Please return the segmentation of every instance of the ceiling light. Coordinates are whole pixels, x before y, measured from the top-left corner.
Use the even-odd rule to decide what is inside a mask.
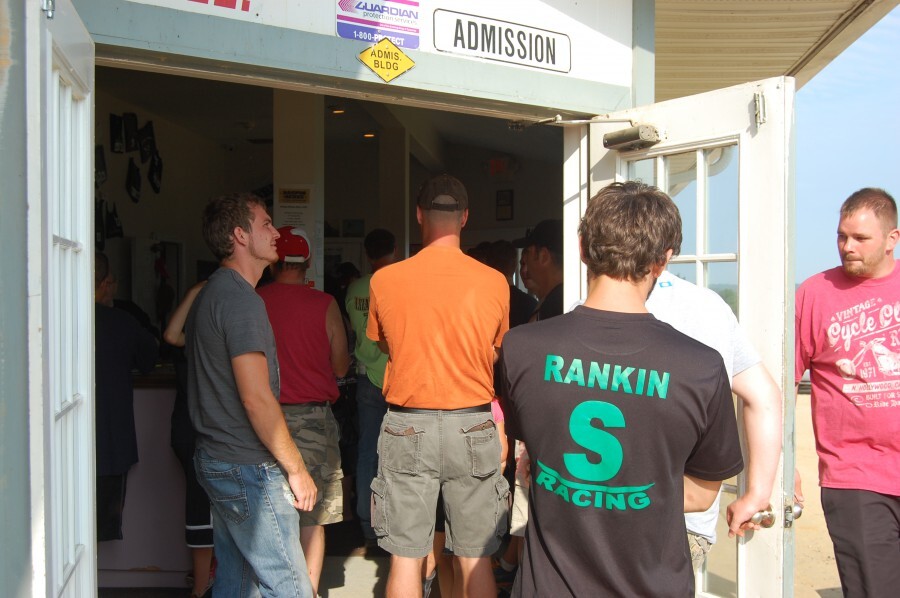
[[[328,108],[333,115],[341,115],[345,113],[346,111],[343,107],[336,105],[330,105]]]
[[[376,136],[377,135],[373,132],[370,131],[368,132],[363,133],[363,137],[366,139],[374,139]]]

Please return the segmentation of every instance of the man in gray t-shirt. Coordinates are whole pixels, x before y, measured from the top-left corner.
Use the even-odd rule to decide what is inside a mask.
[[[210,201],[203,213],[203,238],[221,265],[198,295],[186,320],[186,345],[188,361],[188,405],[198,444],[194,459],[198,480],[210,497],[213,516],[214,542],[218,565],[215,587],[223,595],[243,595],[255,584],[268,589],[272,595],[307,598],[313,596],[307,565],[300,547],[298,509],[308,511],[315,505],[317,490],[287,429],[278,401],[279,374],[275,343],[264,305],[253,289],[267,266],[277,259],[275,241],[279,236],[261,200],[251,194],[223,196]]]
[[[734,392],[741,400],[743,426],[749,452],[746,491],[728,507],[727,518],[730,527],[729,534],[743,535],[743,529],[759,529],[754,525],[745,523],[754,513],[767,507],[777,469],[781,446],[781,393],[743,331],[730,307],[714,292],[683,280],[666,271],[657,280],[645,306],[656,318],[714,349],[722,356]],[[685,518],[694,569],[699,567],[716,538],[716,527],[719,511],[719,497],[706,512],[688,513]]]

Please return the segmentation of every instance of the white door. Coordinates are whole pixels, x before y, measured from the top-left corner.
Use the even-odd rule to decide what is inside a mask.
[[[793,467],[793,293],[793,112],[794,80],[780,77],[596,117],[591,125],[566,129],[564,179],[566,246],[577,246],[574,235],[589,198],[610,182],[638,178],[667,192],[678,204],[684,223],[682,252],[670,268],[675,274],[716,291],[731,305],[771,374],[785,392],[783,458],[771,499],[776,518],[774,526],[749,535],[743,540],[729,540],[724,530],[724,508],[744,485],[743,475],[727,484],[722,497],[718,542],[712,549],[706,570],[699,575],[696,594],[710,596],[791,596],[793,592],[793,539],[790,516],[784,511],[792,506]],[[638,125],[650,125],[657,130],[660,141],[646,149],[618,151],[604,148],[603,135]],[[566,306],[586,295],[586,271],[578,259],[566,259]]]
[[[92,41],[69,0],[45,0],[44,5],[28,2],[27,29],[29,86],[28,147],[28,251],[30,390],[30,445],[33,545],[33,590],[35,596],[76,597],[96,595],[96,561],[94,512],[93,329],[93,107],[94,46]]]

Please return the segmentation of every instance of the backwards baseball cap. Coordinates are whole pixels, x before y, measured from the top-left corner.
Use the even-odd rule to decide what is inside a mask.
[[[304,229],[291,226],[283,226],[278,228],[280,236],[276,241],[276,248],[280,262],[281,261],[292,263],[304,263],[309,260],[311,253],[311,243]]]
[[[424,210],[455,211],[461,211],[468,208],[468,197],[464,185],[456,178],[447,174],[441,174],[430,179],[424,183],[419,193],[417,202],[418,206]]]
[[[560,219],[550,219],[541,221],[533,228],[527,229],[525,237],[516,239],[512,242],[515,247],[520,248],[526,248],[532,246],[545,247],[552,253],[563,255],[563,221]]]

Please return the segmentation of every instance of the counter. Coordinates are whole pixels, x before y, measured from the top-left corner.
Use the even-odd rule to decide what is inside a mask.
[[[98,543],[98,587],[186,587],[185,576],[191,569],[191,557],[184,540],[184,477],[181,467],[170,446],[170,418],[175,397],[174,374],[168,375],[164,367],[135,380],[134,405],[139,461],[130,471],[128,476],[123,525],[123,540]]]

